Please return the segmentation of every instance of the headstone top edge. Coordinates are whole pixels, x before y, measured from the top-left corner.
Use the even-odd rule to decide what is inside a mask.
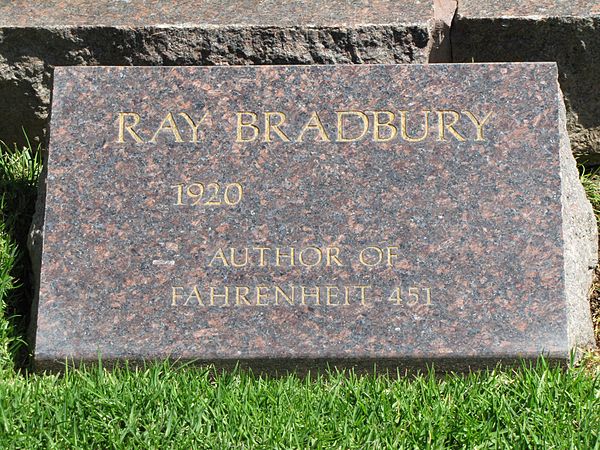
[[[575,0],[567,2],[558,2],[550,0],[535,0],[524,2],[516,0],[510,0],[501,4],[494,0],[461,0],[458,5],[457,14],[457,18],[465,20],[474,19],[502,19],[535,20],[555,18],[565,19],[570,18],[579,18],[600,17],[600,4],[594,0]]]
[[[36,5],[20,0],[16,0],[0,6],[0,27],[29,28],[33,27],[50,28],[88,27],[144,28],[161,27],[176,28],[213,27],[293,27],[365,26],[399,25],[403,26],[426,25],[433,17],[433,0],[421,2],[396,2],[392,0],[361,0],[350,3],[339,0],[296,0],[287,2],[279,0],[250,0],[234,1],[208,0],[200,3],[188,0],[174,3],[163,0],[131,0],[126,2],[117,0],[101,0],[93,2],[86,0],[48,0]]]
[[[557,69],[557,64],[553,61],[537,61],[535,62],[490,62],[456,63],[414,64],[410,63],[400,64],[312,64],[308,65],[296,64],[254,65],[202,65],[168,66],[137,65],[133,66],[111,65],[77,66],[55,66],[54,71],[55,77],[78,72],[89,72],[111,70],[134,71],[141,71],[148,70],[168,72],[173,71],[206,70],[206,71],[227,69],[242,70],[252,70],[256,71],[289,68],[301,70],[313,70],[318,69],[335,71],[340,70],[368,70],[374,68],[386,68],[401,67],[409,70],[422,71],[424,67],[430,70],[442,70],[449,67],[496,67],[500,68],[523,67],[547,67],[551,69]]]

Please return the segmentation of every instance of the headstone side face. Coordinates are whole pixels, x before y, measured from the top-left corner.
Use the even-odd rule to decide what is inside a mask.
[[[562,177],[562,206],[565,270],[565,285],[567,308],[567,318],[569,333],[569,347],[578,351],[593,348],[595,344],[594,330],[589,305],[589,292],[593,283],[594,271],[598,263],[598,226],[592,206],[588,200],[580,180],[575,161],[569,143],[569,138],[566,125],[566,113],[564,104],[559,97],[560,155],[560,161]]]
[[[451,32],[453,62],[555,61],[558,65],[560,84],[565,96],[568,128],[573,152],[578,159],[595,163],[600,162],[600,126],[597,119],[600,114],[600,88],[597,81],[600,76],[600,9],[597,2],[589,0],[574,2],[550,2],[539,0],[527,2],[494,2],[487,0],[468,0],[460,2]]]
[[[33,3],[20,0],[0,5],[0,119],[0,140],[25,144],[22,128],[33,138],[45,136],[49,110],[53,68],[59,66],[99,65],[134,66],[286,64],[363,64],[426,63],[433,53],[436,61],[449,61],[449,51],[444,40],[448,30],[441,18],[435,17],[434,2],[398,2],[387,0],[346,2],[342,1],[293,2],[219,1],[173,3],[164,1],[147,2],[138,0],[129,2],[66,2],[48,1]]]
[[[111,361],[173,358],[270,370],[303,370],[331,365],[361,367],[420,368],[428,362],[448,370],[460,370],[546,356],[565,363],[573,346],[587,343],[590,327],[587,297],[596,236],[589,204],[584,197],[568,145],[555,64],[514,64],[124,68],[59,68],[56,73],[49,158],[35,357],[37,368],[58,367],[67,357],[76,361]]]

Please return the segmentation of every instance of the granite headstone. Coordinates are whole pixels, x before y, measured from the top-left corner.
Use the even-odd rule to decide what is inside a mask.
[[[593,213],[581,187],[566,132],[565,115],[554,63],[516,64],[212,67],[76,67],[56,68],[47,174],[35,360],[38,369],[59,367],[62,362],[173,359],[209,362],[225,367],[239,364],[262,370],[303,370],[327,366],[420,368],[427,362],[452,371],[545,356],[564,362],[572,349],[593,343],[587,294],[596,257],[596,228]]]

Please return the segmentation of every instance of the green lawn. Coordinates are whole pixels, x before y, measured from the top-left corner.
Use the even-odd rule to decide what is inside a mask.
[[[315,379],[302,379],[292,376],[276,379],[266,379],[242,373],[216,375],[207,369],[172,369],[167,365],[157,365],[142,371],[117,370],[111,373],[100,369],[70,372],[63,377],[51,376],[9,377],[0,384],[0,448],[35,448],[239,448],[517,448],[600,449],[600,381],[579,370],[563,371],[540,364],[536,368],[475,374],[467,377],[452,376],[439,380],[432,376],[412,378],[339,374],[331,373]]]
[[[293,376],[266,378],[244,372],[218,373],[210,369],[156,364],[142,370],[119,369],[108,371],[100,367],[68,371],[63,375],[29,374],[18,366],[23,364],[23,339],[29,294],[28,263],[25,254],[25,238],[31,214],[40,164],[31,151],[10,151],[4,147],[0,151],[0,391],[0,448],[412,448],[487,448],[600,449],[600,366],[593,356],[588,357],[586,366],[566,370],[548,367],[543,360],[534,366],[440,377],[430,374],[413,377],[378,375],[361,376],[334,372],[303,379]],[[596,207],[600,210],[600,181],[598,176],[587,174],[584,180],[591,198],[597,197]]]

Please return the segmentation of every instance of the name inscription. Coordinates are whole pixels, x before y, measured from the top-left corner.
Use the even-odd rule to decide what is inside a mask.
[[[486,141],[486,127],[493,115],[491,111],[478,113],[470,110],[435,109],[419,111],[399,110],[353,110],[313,111],[291,120],[291,114],[281,111],[239,111],[214,118],[209,110],[192,115],[185,111],[169,112],[161,118],[143,119],[138,112],[118,112],[116,143],[132,142],[140,144],[158,142],[162,139],[177,143],[200,143],[204,138],[206,128],[223,125],[232,130],[232,140],[238,143],[267,142],[299,143],[304,142],[336,142],[345,143],[362,141],[385,142],[397,140],[413,143],[433,139],[442,142],[482,142]]]

